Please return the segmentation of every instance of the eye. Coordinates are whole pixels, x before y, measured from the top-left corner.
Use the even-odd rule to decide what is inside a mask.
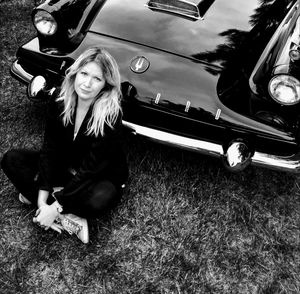
[[[95,77],[96,81],[101,82],[103,80],[101,78],[97,77]]]
[[[80,74],[86,76],[87,74],[88,73],[84,71],[80,71]]]

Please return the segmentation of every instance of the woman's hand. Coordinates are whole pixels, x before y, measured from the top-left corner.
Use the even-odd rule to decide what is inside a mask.
[[[38,197],[37,205],[38,207],[42,207],[42,206],[46,205],[49,194],[49,191],[43,190],[39,190]]]
[[[60,230],[60,226],[54,223],[55,220],[59,214],[55,206],[53,205],[49,205],[45,204],[37,209],[35,216],[33,219],[33,222],[38,224],[40,226],[46,230],[48,230],[50,227],[55,230],[58,231]]]
[[[39,207],[43,206],[47,204],[47,200],[49,196],[49,191],[43,190],[39,190],[38,197],[37,206]],[[64,188],[62,187],[53,187],[53,191],[56,192],[60,191]]]

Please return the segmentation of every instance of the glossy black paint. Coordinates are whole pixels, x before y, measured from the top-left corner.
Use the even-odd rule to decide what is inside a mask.
[[[36,12],[40,10],[45,10],[52,14],[58,24],[58,31],[52,36],[45,37],[39,33],[40,50],[43,52],[59,55],[66,54],[72,51],[82,40],[85,34],[100,8],[101,8],[105,1],[95,0],[78,0],[74,1],[66,0],[51,0],[43,3],[34,9],[32,13],[32,18]]]
[[[299,30],[300,26],[299,9],[298,10],[295,5],[294,9],[291,9],[280,26],[278,28],[266,48],[262,53],[250,77],[250,82],[251,90],[256,94],[268,100],[267,86],[270,76],[281,74],[290,74],[295,76],[299,76],[300,67],[300,63],[292,61],[289,56],[289,52],[295,45],[297,46],[300,42]],[[299,105],[292,107],[285,107],[285,111],[294,110],[299,111]]]
[[[296,1],[291,0],[263,1],[260,7],[257,0],[250,0],[241,5],[240,0],[224,1],[210,1],[204,16],[204,20],[192,21],[177,16],[150,10],[145,6],[146,0],[110,0],[106,1],[88,1],[83,17],[73,24],[66,20],[66,26],[75,32],[77,42],[72,42],[72,38],[63,40],[73,45],[60,47],[57,40],[45,40],[40,37],[32,40],[20,48],[17,54],[19,61],[26,70],[34,75],[41,74],[46,75],[53,84],[59,84],[66,69],[86,48],[96,45],[106,48],[116,59],[119,65],[122,77],[124,99],[123,104],[125,120],[148,127],[188,137],[219,143],[225,147],[234,138],[244,138],[253,150],[283,155],[290,155],[298,151],[298,130],[299,120],[298,113],[289,109],[285,111],[268,97],[266,89],[266,81],[280,68],[287,71],[291,69],[290,62],[286,57],[286,39],[295,33],[285,28],[275,36],[274,46],[264,51],[270,39],[287,13],[291,10],[287,18],[289,28],[296,22],[299,11],[292,8]],[[137,74],[130,70],[130,62],[137,56],[145,56],[150,62],[150,68],[143,74]],[[57,13],[63,13],[64,7],[70,9],[72,1],[55,1]],[[46,54],[47,47],[56,46],[61,54],[52,55]],[[272,56],[272,62],[265,62]],[[282,59],[287,68],[282,67]]]
[[[106,2],[91,26],[91,31],[137,43],[163,50],[186,57],[198,59],[205,61],[202,57],[198,58],[198,53],[209,52],[215,50],[217,46],[226,42],[226,37],[222,33],[232,29],[244,31],[248,31],[252,28],[249,22],[249,17],[254,11],[257,6],[257,0],[251,0],[241,6],[239,0],[225,1],[215,1],[206,12],[204,16],[204,20],[199,20],[195,22],[187,20],[183,18],[169,14],[153,11],[145,7],[146,0],[127,0],[121,1],[115,0],[111,0]],[[219,60],[208,61],[209,64],[221,65]]]

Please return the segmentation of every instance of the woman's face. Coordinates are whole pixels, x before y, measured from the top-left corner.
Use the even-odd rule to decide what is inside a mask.
[[[79,99],[86,102],[93,102],[94,99],[99,93],[103,88],[105,84],[105,81],[101,67],[95,62],[89,62],[80,69],[77,73],[75,78],[74,87]]]

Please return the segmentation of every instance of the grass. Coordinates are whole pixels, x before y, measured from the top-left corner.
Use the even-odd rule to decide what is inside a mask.
[[[252,293],[259,294],[300,293],[300,256],[299,252],[300,196],[299,176],[250,167],[244,173],[232,174],[225,170],[218,160],[150,143],[139,138],[125,137],[125,146],[128,153],[131,174],[128,187],[121,203],[111,214],[90,222],[91,240],[88,245],[84,245],[74,237],[49,231],[45,232],[31,222],[34,212],[17,201],[18,193],[1,171],[0,176],[0,293],[85,293],[222,293]],[[27,100],[24,86],[9,76],[9,67],[14,59],[16,48],[35,34],[30,22],[30,12],[34,2],[30,0],[1,0],[0,5],[0,60],[1,64],[0,115],[0,158],[9,148],[39,148],[41,143],[45,105],[37,105]]]

